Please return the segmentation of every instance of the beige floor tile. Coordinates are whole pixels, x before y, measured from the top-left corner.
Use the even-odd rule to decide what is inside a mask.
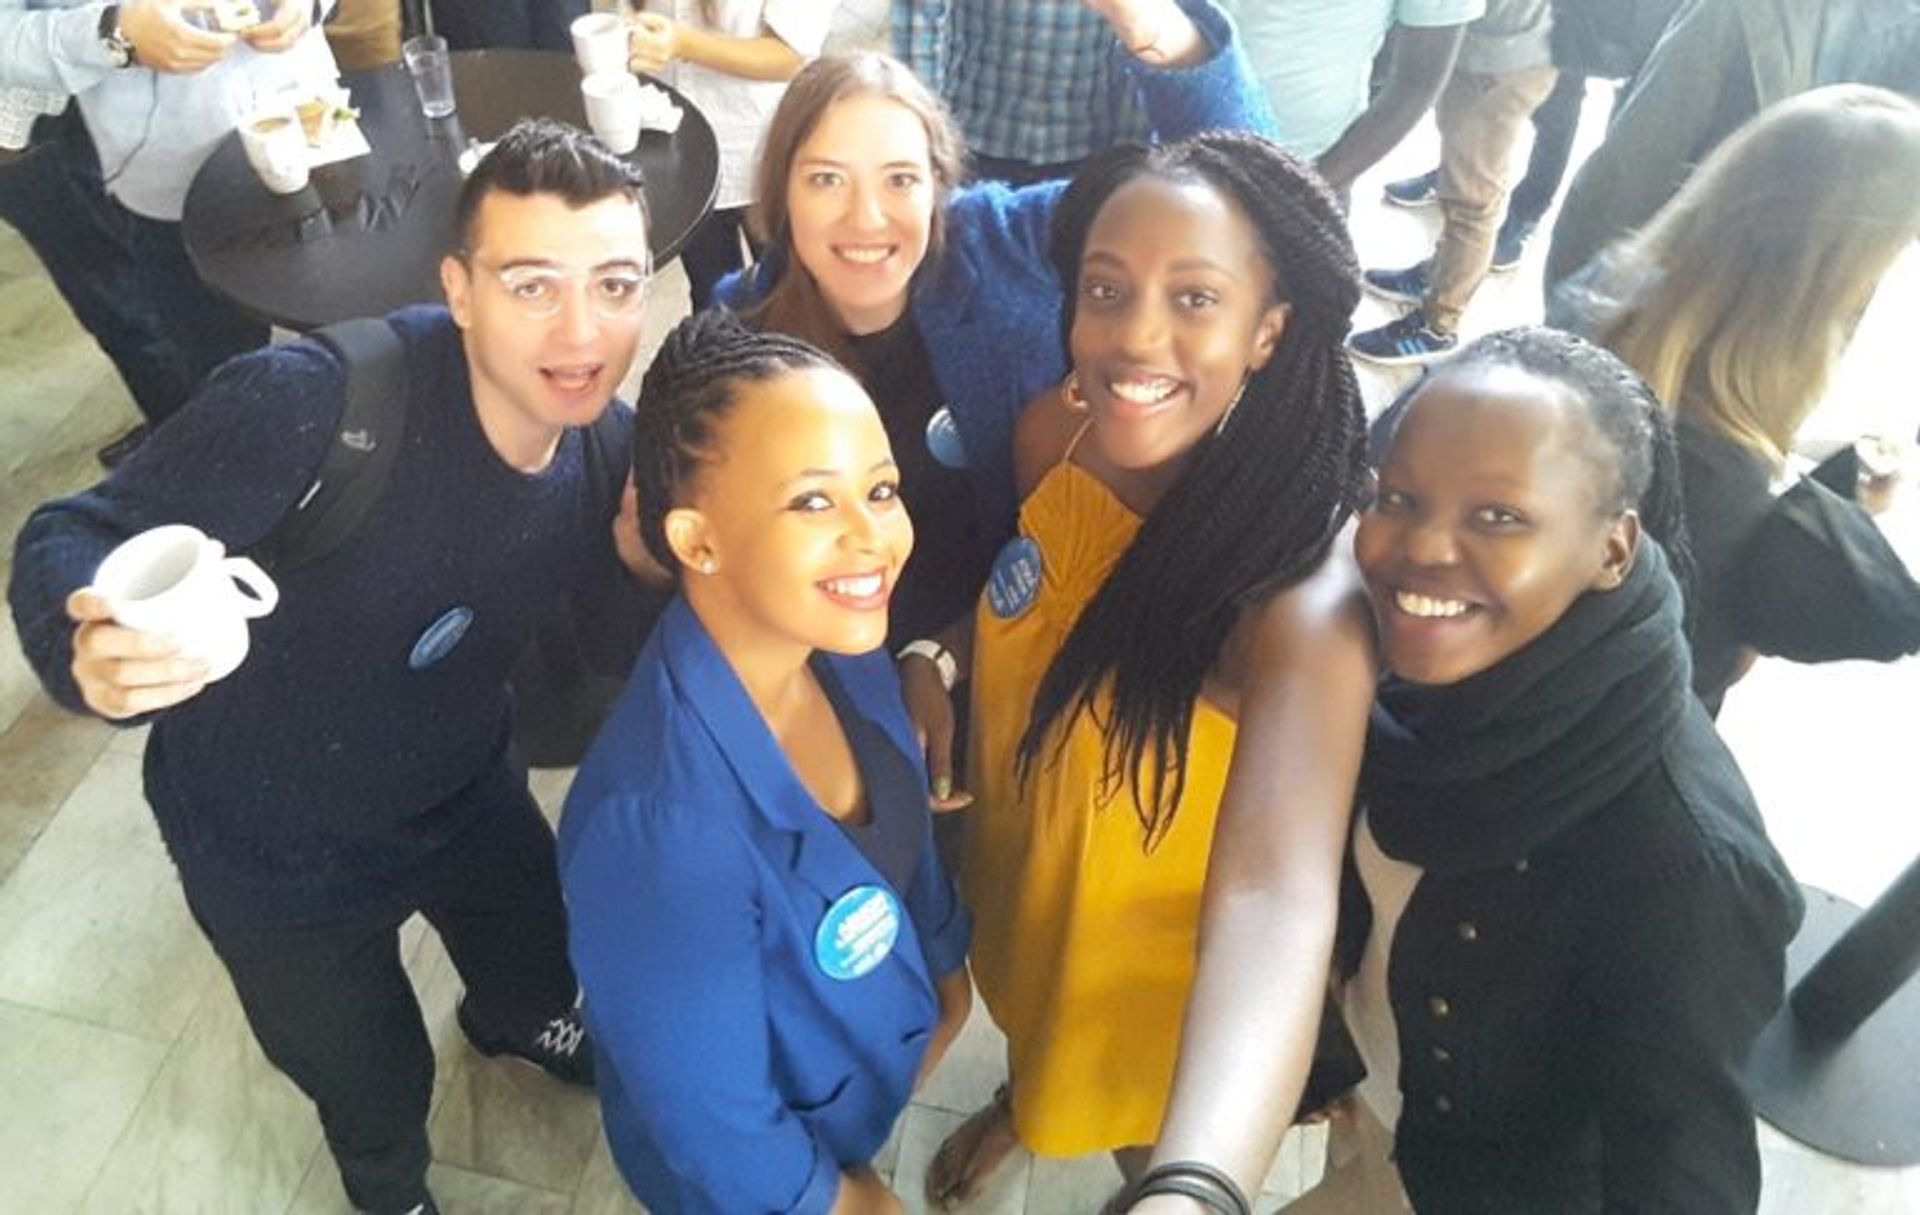
[[[0,1002],[0,1162],[0,1214],[73,1210],[128,1124],[167,1056],[166,1044]]]
[[[177,1038],[219,966],[189,915],[173,868],[141,795],[139,761],[109,752],[101,756],[0,890],[0,998],[166,1041]]]
[[[317,1117],[307,1098],[267,1061],[254,1040],[229,982],[220,974],[207,983],[204,999],[88,1194],[85,1210],[102,1214],[190,1212],[212,1215],[246,1215],[286,1209],[323,1139]]]
[[[573,1199],[572,1195],[539,1188],[446,1165],[436,1163],[429,1168],[428,1184],[443,1215],[568,1215]],[[285,1208],[286,1215],[353,1215],[354,1209],[347,1200],[337,1172],[324,1154],[313,1163],[291,1205]]]
[[[1862,1167],[1825,1155],[1761,1123],[1758,1128],[1763,1180],[1759,1215],[1800,1215],[1818,1212],[1840,1215],[1909,1215],[1920,1210],[1920,1166],[1897,1170]]]
[[[108,745],[113,729],[97,720],[68,713],[43,696],[35,696],[0,737],[0,771],[8,775],[0,784],[0,881],[4,881]]]
[[[605,1136],[601,1134],[597,1137],[579,1184],[570,1215],[645,1215],[645,1208],[633,1197],[612,1158]]]
[[[915,1103],[967,1115],[988,1103],[998,1086],[1006,1080],[1006,1045],[1004,1036],[993,1022],[983,1001],[976,992],[968,1020],[938,1068],[914,1097]]]
[[[942,1141],[965,1119],[960,1114],[916,1104],[910,1107],[902,1134],[892,1186],[908,1212],[917,1215],[930,1211],[923,1194],[926,1167]],[[995,1173],[980,1196],[959,1210],[960,1215],[1015,1215],[1028,1209],[1026,1198],[1032,1158],[1020,1152]]]
[[[114,729],[107,748],[111,753],[139,758],[143,758],[150,727],[142,726]]]
[[[438,1099],[430,1126],[436,1159],[468,1169],[544,1188],[574,1192],[600,1131],[598,1105],[592,1093],[563,1085],[520,1061],[485,1058],[462,1044],[441,1062],[445,1088]]]
[[[1032,1163],[1025,1210],[1036,1215],[1094,1215],[1122,1187],[1123,1178],[1110,1153],[1096,1153],[1070,1159],[1036,1158]]]
[[[1262,1186],[1262,1193],[1287,1201],[1313,1187],[1318,1181],[1324,1169],[1327,1138],[1327,1129],[1324,1123],[1291,1128],[1283,1139]]]

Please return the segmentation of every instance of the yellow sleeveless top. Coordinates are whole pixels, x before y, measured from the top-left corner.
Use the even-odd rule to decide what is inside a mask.
[[[1202,699],[1192,715],[1184,792],[1169,830],[1150,854],[1128,787],[1103,801],[1099,793],[1105,742],[1094,718],[1105,718],[1106,697],[1072,719],[1059,750],[1059,723],[1023,788],[1016,775],[1016,753],[1041,679],[1077,619],[1135,536],[1141,521],[1090,473],[1067,461],[1048,473],[1020,509],[1021,538],[1037,549],[1038,576],[1006,578],[1004,560],[977,611],[969,777],[977,798],[961,879],[975,922],[971,957],[975,979],[992,1016],[1008,1038],[1015,1128],[1022,1142],[1036,1153],[1063,1156],[1155,1142],[1169,1093],[1186,999],[1193,977],[1201,892],[1235,732],[1234,719]]]

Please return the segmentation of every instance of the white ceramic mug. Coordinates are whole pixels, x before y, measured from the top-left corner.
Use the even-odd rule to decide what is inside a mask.
[[[629,34],[627,20],[620,14],[607,12],[585,14],[574,20],[569,27],[578,63],[583,74],[627,72],[629,61]]]
[[[292,109],[275,107],[257,110],[241,119],[238,127],[247,158],[268,190],[276,194],[292,194],[306,187],[310,177],[309,146],[300,121]]]
[[[104,598],[115,621],[128,628],[164,637],[175,644],[183,655],[207,663],[209,681],[224,678],[239,666],[251,645],[247,621],[270,614],[280,598],[277,586],[251,559],[227,556],[223,544],[188,525],[166,525],[140,533],[112,550],[93,577],[92,589]]]
[[[589,125],[592,131],[610,150],[619,155],[630,154],[637,145],[642,125],[643,103],[640,82],[624,69],[618,72],[596,73],[582,78],[581,89]]]

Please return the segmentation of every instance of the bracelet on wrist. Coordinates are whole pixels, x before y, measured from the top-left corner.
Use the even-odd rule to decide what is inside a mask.
[[[1147,1198],[1159,1195],[1177,1195],[1193,1199],[1219,1215],[1251,1215],[1251,1207],[1243,1191],[1224,1171],[1200,1161],[1175,1161],[1155,1166],[1124,1188],[1116,1199],[1113,1209],[1123,1213]]]
[[[938,642],[930,639],[918,639],[902,647],[896,654],[896,661],[903,661],[910,657],[917,656],[925,658],[934,664],[944,690],[951,693],[958,682],[958,664],[952,652]]]

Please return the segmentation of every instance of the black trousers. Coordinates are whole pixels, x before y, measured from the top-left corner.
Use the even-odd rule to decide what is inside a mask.
[[[574,1007],[578,987],[566,954],[566,929],[552,834],[517,769],[484,777],[500,782],[500,803],[471,836],[454,846],[419,889],[412,907],[375,916],[296,926],[217,927],[195,914],[229,972],[251,1028],[269,1060],[314,1101],[349,1199],[361,1210],[403,1213],[424,1200],[430,1152],[426,1127],[435,1066],[427,1030],[400,957],[399,928],[415,909],[437,930],[467,990],[465,1007],[480,1033],[528,1041],[550,1019]]]
[[[109,197],[106,204],[116,212],[142,272],[140,306],[178,352],[187,376],[188,396],[211,371],[229,358],[265,346],[270,337],[270,327],[218,294],[200,280],[184,247],[181,224],[149,218],[130,211]],[[170,411],[148,414],[149,423],[162,422]]]
[[[193,384],[184,355],[147,299],[146,272],[139,264],[126,212],[106,197],[94,146],[75,103],[59,116],[41,119],[35,134],[41,138],[29,153],[0,167],[0,218],[15,227],[34,251],[75,316],[113,362],[142,414],[154,421],[169,415],[185,401]]]

